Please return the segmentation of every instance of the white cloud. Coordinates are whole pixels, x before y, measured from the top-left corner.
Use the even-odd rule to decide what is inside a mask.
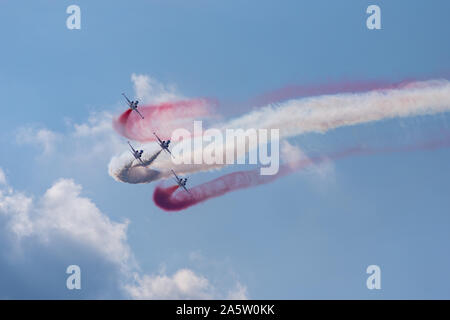
[[[44,128],[39,129],[32,127],[23,127],[18,130],[16,135],[16,139],[17,143],[22,144],[28,144],[40,146],[44,155],[49,154],[54,151],[56,143],[60,140],[60,135],[48,129]]]
[[[16,136],[16,141],[20,144],[37,145],[41,146],[42,151],[40,155],[40,159],[52,159],[54,163],[63,163],[67,165],[92,163],[101,159],[105,160],[109,159],[115,154],[122,151],[127,147],[123,140],[114,130],[112,126],[113,115],[109,112],[104,111],[92,113],[86,122],[80,124],[67,122],[67,132],[54,132],[48,129],[37,129],[32,126],[23,127],[18,130]]]
[[[156,276],[145,275],[141,277],[136,277],[137,285],[128,285],[126,288],[130,294],[135,299],[212,299],[212,288],[209,282],[206,278],[196,275],[193,271],[186,269],[181,269],[175,273],[172,277],[165,275],[154,275]]]
[[[89,117],[87,122],[80,124],[74,124],[72,130],[73,136],[78,137],[92,137],[97,135],[106,134],[112,134],[113,130],[112,126],[113,116],[110,112],[104,111],[102,112],[91,113]]]
[[[107,216],[102,213],[90,199],[80,196],[82,190],[81,186],[68,179],[61,179],[45,192],[44,196],[37,201],[32,198],[11,189],[7,192],[0,193],[0,212],[8,216],[11,229],[18,239],[31,236],[35,236],[44,242],[50,242],[55,234],[62,235],[78,242],[86,245],[100,253],[106,258],[117,263],[126,263],[132,256],[126,240],[126,233],[128,221],[122,223],[112,222]]]
[[[212,286],[209,280],[189,269],[181,269],[172,276],[167,276],[163,270],[160,275],[152,276],[141,272],[135,260],[127,241],[127,233],[128,221],[120,222],[111,221],[90,199],[81,195],[82,187],[70,179],[59,179],[47,190],[42,197],[36,198],[14,190],[7,183],[0,187],[0,222],[4,222],[7,232],[13,235],[19,247],[22,242],[31,241],[35,244],[45,248],[46,253],[52,252],[58,243],[65,242],[76,243],[81,249],[76,250],[87,250],[96,254],[96,264],[101,265],[103,260],[118,269],[122,280],[117,290],[124,292],[126,297],[137,299],[200,299],[223,298],[246,298],[246,288],[237,283],[236,288],[224,294],[225,289]],[[67,255],[70,259],[73,253],[69,250],[57,253]],[[17,246],[11,245],[8,249],[12,250]]]
[[[294,165],[296,163],[302,160],[307,160],[308,158],[304,152],[298,147],[291,144],[286,140],[284,140],[283,142],[282,140],[280,151],[281,149],[281,158],[285,163]]]
[[[294,169],[300,161],[312,161],[298,146],[291,145],[287,140],[283,140],[281,146],[281,159],[289,166]],[[335,172],[335,168],[333,163],[331,160],[323,159],[320,162],[307,166],[302,170],[299,171],[299,173],[306,174],[311,174],[315,177],[322,179],[326,179],[330,177],[334,178]]]
[[[69,133],[64,136],[65,143],[70,143],[71,149],[67,151],[71,156],[74,161],[83,162],[95,161],[101,159],[108,159],[118,152],[122,151],[127,147],[123,138],[118,135],[114,130],[112,125],[113,119],[112,113],[104,111],[103,112],[91,113],[87,122],[79,124],[74,124],[69,129]]]
[[[236,287],[229,292],[226,298],[229,300],[247,300],[248,298],[248,296],[247,287],[243,285],[239,282],[237,282]]]
[[[239,283],[236,284],[236,288],[230,291],[225,295],[212,285],[208,279],[195,273],[191,270],[187,269],[182,269],[170,276],[164,275],[145,275],[141,277],[137,276],[135,285],[129,285],[125,288],[134,299],[226,299],[247,299],[247,289]]]
[[[2,169],[1,167],[0,169],[0,185],[6,185],[7,183],[6,176],[3,170]]]
[[[0,190],[0,213],[7,217],[6,221],[7,221],[8,226],[12,232],[17,235],[27,235],[31,234],[32,226],[29,215],[32,204],[32,199],[24,194],[19,192],[15,192],[12,188],[6,185]]]
[[[61,179],[45,192],[38,210],[40,212],[33,221],[34,225],[35,233],[44,237],[49,235],[53,232],[59,232],[88,245],[104,255],[107,258],[118,263],[124,263],[129,261],[131,254],[127,241],[126,231],[129,222],[125,221],[122,223],[112,222],[106,215],[102,213],[90,199],[80,196],[81,186],[76,184],[71,180],[65,179]]]
[[[179,93],[178,93],[175,85],[165,85],[159,82],[155,79],[147,75],[137,74],[133,73],[131,76],[131,79],[134,85],[135,94],[137,98],[145,104],[158,103],[170,101],[174,101],[182,99],[184,97]]]

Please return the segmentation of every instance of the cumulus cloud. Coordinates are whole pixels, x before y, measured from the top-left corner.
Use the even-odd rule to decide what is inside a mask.
[[[7,182],[5,173],[4,172],[1,167],[0,169],[0,185],[6,185]]]
[[[126,273],[133,264],[132,253],[126,241],[127,220],[121,223],[113,222],[97,208],[91,200],[80,195],[82,187],[67,179],[61,179],[45,192],[43,196],[38,197],[14,190],[8,183],[0,187],[0,283],[0,298],[17,299],[104,298],[127,298],[120,284],[128,278]],[[80,265],[85,283],[79,292],[68,291],[65,286],[66,268],[72,264]]]
[[[53,232],[60,232],[67,236],[89,245],[100,253],[106,258],[118,263],[123,263],[129,261],[131,255],[127,240],[126,234],[129,221],[127,220],[121,223],[113,222],[104,214],[103,214],[91,200],[80,195],[82,189],[80,185],[75,184],[73,180],[61,179],[46,191],[38,208],[39,214],[35,215],[33,222],[34,232],[42,237],[46,237],[47,242],[49,235]]]
[[[309,157],[304,153],[300,147],[293,145],[286,140],[283,140],[281,144],[280,154],[282,161],[288,165],[291,169],[295,169],[296,164],[300,163],[302,161],[308,161]],[[320,179],[325,179],[330,177],[334,177],[335,169],[333,162],[330,160],[324,159],[318,163],[314,163],[310,166],[307,167],[303,170],[299,172],[303,173],[310,174]]]
[[[236,283],[237,291],[231,291],[225,294],[220,294],[227,289],[213,287],[209,280],[189,269],[181,269],[172,276],[168,276],[163,272],[156,276],[148,275],[142,272],[135,259],[127,240],[127,229],[130,221],[115,222],[99,209],[92,200],[82,195],[82,187],[70,179],[59,179],[40,197],[35,197],[13,189],[7,182],[4,172],[0,167],[0,176],[3,182],[0,186],[0,227],[1,231],[0,270],[0,281],[8,284],[0,287],[0,297],[9,298],[69,298],[73,297],[96,298],[170,299],[206,299],[216,297],[234,297],[241,292],[241,297],[246,297],[246,288]],[[78,264],[88,275],[85,284],[86,289],[81,290],[81,296],[71,295],[65,287],[65,268],[70,264]],[[14,292],[21,284],[23,291]]]
[[[177,90],[175,85],[165,85],[161,83],[155,79],[147,75],[137,74],[133,73],[131,76],[131,80],[133,84],[136,97],[143,103],[148,104],[160,103],[163,102],[180,100],[184,98]]]
[[[113,116],[111,112],[105,111],[91,113],[87,121],[82,123],[76,123],[66,122],[66,130],[61,132],[56,132],[46,128],[41,129],[37,129],[32,125],[20,127],[16,134],[16,140],[19,145],[40,146],[39,159],[47,160],[51,158],[53,165],[64,163],[65,166],[72,166],[78,164],[91,164],[97,162],[106,162],[113,155],[124,150],[126,146],[124,139],[117,135],[112,128],[112,122]]]
[[[227,295],[226,299],[231,300],[247,300],[248,298],[248,294],[247,287],[243,285],[239,282],[238,281],[234,289],[230,290],[228,294]]]
[[[170,276],[164,275],[146,275],[136,278],[136,284],[127,286],[126,289],[134,299],[226,299],[247,299],[247,291],[246,287],[237,282],[236,287],[225,294],[219,291],[212,285],[208,279],[195,273],[191,270],[187,269],[182,269]]]
[[[9,227],[10,231],[19,237],[25,235],[31,234],[32,230],[32,223],[29,216],[30,210],[32,206],[32,199],[24,194],[20,192],[15,192],[12,188],[5,184],[0,190],[0,214],[3,214]]]
[[[136,278],[137,285],[131,286],[127,286],[127,289],[133,298],[138,299],[210,299],[213,297],[212,288],[208,280],[202,276],[196,275],[193,271],[186,269],[181,269],[175,273],[172,277],[165,275],[157,275],[153,276],[147,275]]]
[[[51,186],[40,199],[36,200],[31,197],[10,188],[5,192],[0,193],[0,212],[9,218],[9,223],[11,230],[19,240],[28,237],[32,236],[46,243],[50,242],[56,234],[86,245],[95,250],[107,259],[117,263],[127,263],[131,257],[130,249],[127,243],[126,233],[129,221],[125,221],[121,223],[113,222],[105,215],[97,207],[90,199],[81,196],[82,187],[70,179],[60,179]]]
[[[92,137],[103,134],[108,134],[112,133],[112,124],[113,116],[110,112],[104,111],[102,112],[95,112],[90,115],[87,122],[79,124],[73,124],[73,128],[72,132],[73,136],[78,137]]]
[[[36,128],[31,126],[29,127],[23,127],[19,129],[16,135],[16,139],[17,143],[22,144],[29,144],[37,146],[41,148],[44,155],[51,154],[49,153],[53,152],[56,144],[60,139],[60,135],[48,129],[44,128]]]

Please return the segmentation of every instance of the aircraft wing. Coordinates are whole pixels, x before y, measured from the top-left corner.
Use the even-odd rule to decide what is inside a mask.
[[[153,133],[157,139],[161,146],[162,143],[162,140],[157,136],[155,132],[153,132]]]
[[[166,151],[173,157],[172,153],[171,152],[168,148],[164,148],[165,152]]]
[[[144,119],[144,117],[137,109],[137,108],[132,109],[143,119]]]
[[[189,189],[186,188],[186,186],[182,186],[185,191],[193,198],[194,198],[193,194],[191,193]]]
[[[133,156],[136,151],[130,143],[128,140],[128,143],[133,153]]]
[[[122,94],[125,98],[127,101],[130,106],[131,104],[131,102],[123,92]]]
[[[177,179],[177,183],[180,184],[180,179],[176,174],[174,171],[175,170],[171,170],[173,174],[176,178]]]

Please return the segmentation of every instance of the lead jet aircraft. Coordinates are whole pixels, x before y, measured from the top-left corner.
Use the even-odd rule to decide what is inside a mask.
[[[132,145],[131,145],[129,141],[128,142],[128,143],[131,149],[130,151],[136,160],[140,161],[143,166],[144,164],[144,163],[141,158],[143,153],[143,150],[135,150]]]
[[[173,174],[175,177],[177,183],[179,187],[181,187],[192,196],[192,193],[186,188],[187,178],[179,178],[174,171],[175,170],[171,170]]]
[[[162,140],[157,136],[155,132],[153,132],[153,133],[157,139],[158,141],[159,146],[164,150],[167,152],[173,157],[173,156],[169,149],[168,148],[169,145],[171,141],[169,140],[165,141],[167,140]]]
[[[123,92],[122,94],[125,98],[127,101],[128,105],[131,110],[136,112],[143,120],[144,118],[144,116],[137,110],[139,101],[138,100],[132,101],[131,102]]]

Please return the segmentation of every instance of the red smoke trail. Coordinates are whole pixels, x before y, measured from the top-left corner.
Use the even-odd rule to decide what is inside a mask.
[[[167,211],[179,211],[209,199],[223,195],[229,192],[263,184],[269,183],[277,179],[290,173],[331,158],[318,157],[315,159],[305,159],[301,161],[282,166],[276,175],[261,175],[259,169],[247,171],[240,171],[228,174],[198,186],[189,189],[192,196],[183,190],[175,192],[178,186],[173,186],[165,188],[161,184],[156,187],[153,196],[153,200],[158,207]],[[336,159],[355,152],[358,148],[354,148],[332,155]]]
[[[117,118],[113,124],[113,125],[117,132],[122,135],[125,136],[125,131],[124,129],[128,120],[129,116],[132,111],[133,110],[129,109],[124,112],[121,115],[118,119]]]
[[[153,196],[153,200],[158,207],[167,211],[177,211],[182,210],[211,198],[217,197],[235,190],[269,182],[275,180],[278,175],[268,176],[261,176],[258,170],[234,172],[223,176],[211,181],[190,189],[191,194],[190,194],[183,190],[176,192],[178,186],[163,187],[161,184],[156,187]]]
[[[318,156],[301,160],[293,163],[289,163],[281,166],[279,171],[276,175],[268,176],[260,175],[260,170],[240,171],[225,175],[203,184],[189,189],[193,196],[182,190],[175,192],[179,186],[173,186],[166,188],[161,185],[156,186],[153,196],[155,204],[162,209],[168,211],[179,211],[207,200],[213,198],[223,195],[229,192],[268,183],[286,175],[305,168],[309,166],[331,160],[336,160],[352,156],[361,156],[388,153],[409,152],[423,150],[432,150],[450,147],[450,136],[447,136],[440,140],[427,141],[423,143],[398,147],[373,148],[359,147],[350,148],[323,156]]]
[[[192,133],[192,120],[196,118],[206,117],[210,115],[211,101],[204,99],[192,99],[173,102],[168,102],[152,105],[138,107],[139,112],[144,116],[144,119],[130,109],[126,111],[116,119],[114,121],[113,125],[116,131],[123,136],[130,139],[141,142],[148,142],[157,140],[152,132],[156,132],[160,138],[165,139],[170,138],[172,133],[175,129],[182,128],[189,129]]]
[[[154,202],[163,209],[167,207],[177,207],[176,204],[170,203],[171,202],[171,198],[173,194],[179,187],[178,185],[174,185],[176,186],[171,186],[167,188],[156,188],[153,197]],[[182,207],[173,210],[180,210],[184,208],[183,205]],[[186,203],[186,201],[183,202]],[[187,207],[190,205],[186,206]]]

